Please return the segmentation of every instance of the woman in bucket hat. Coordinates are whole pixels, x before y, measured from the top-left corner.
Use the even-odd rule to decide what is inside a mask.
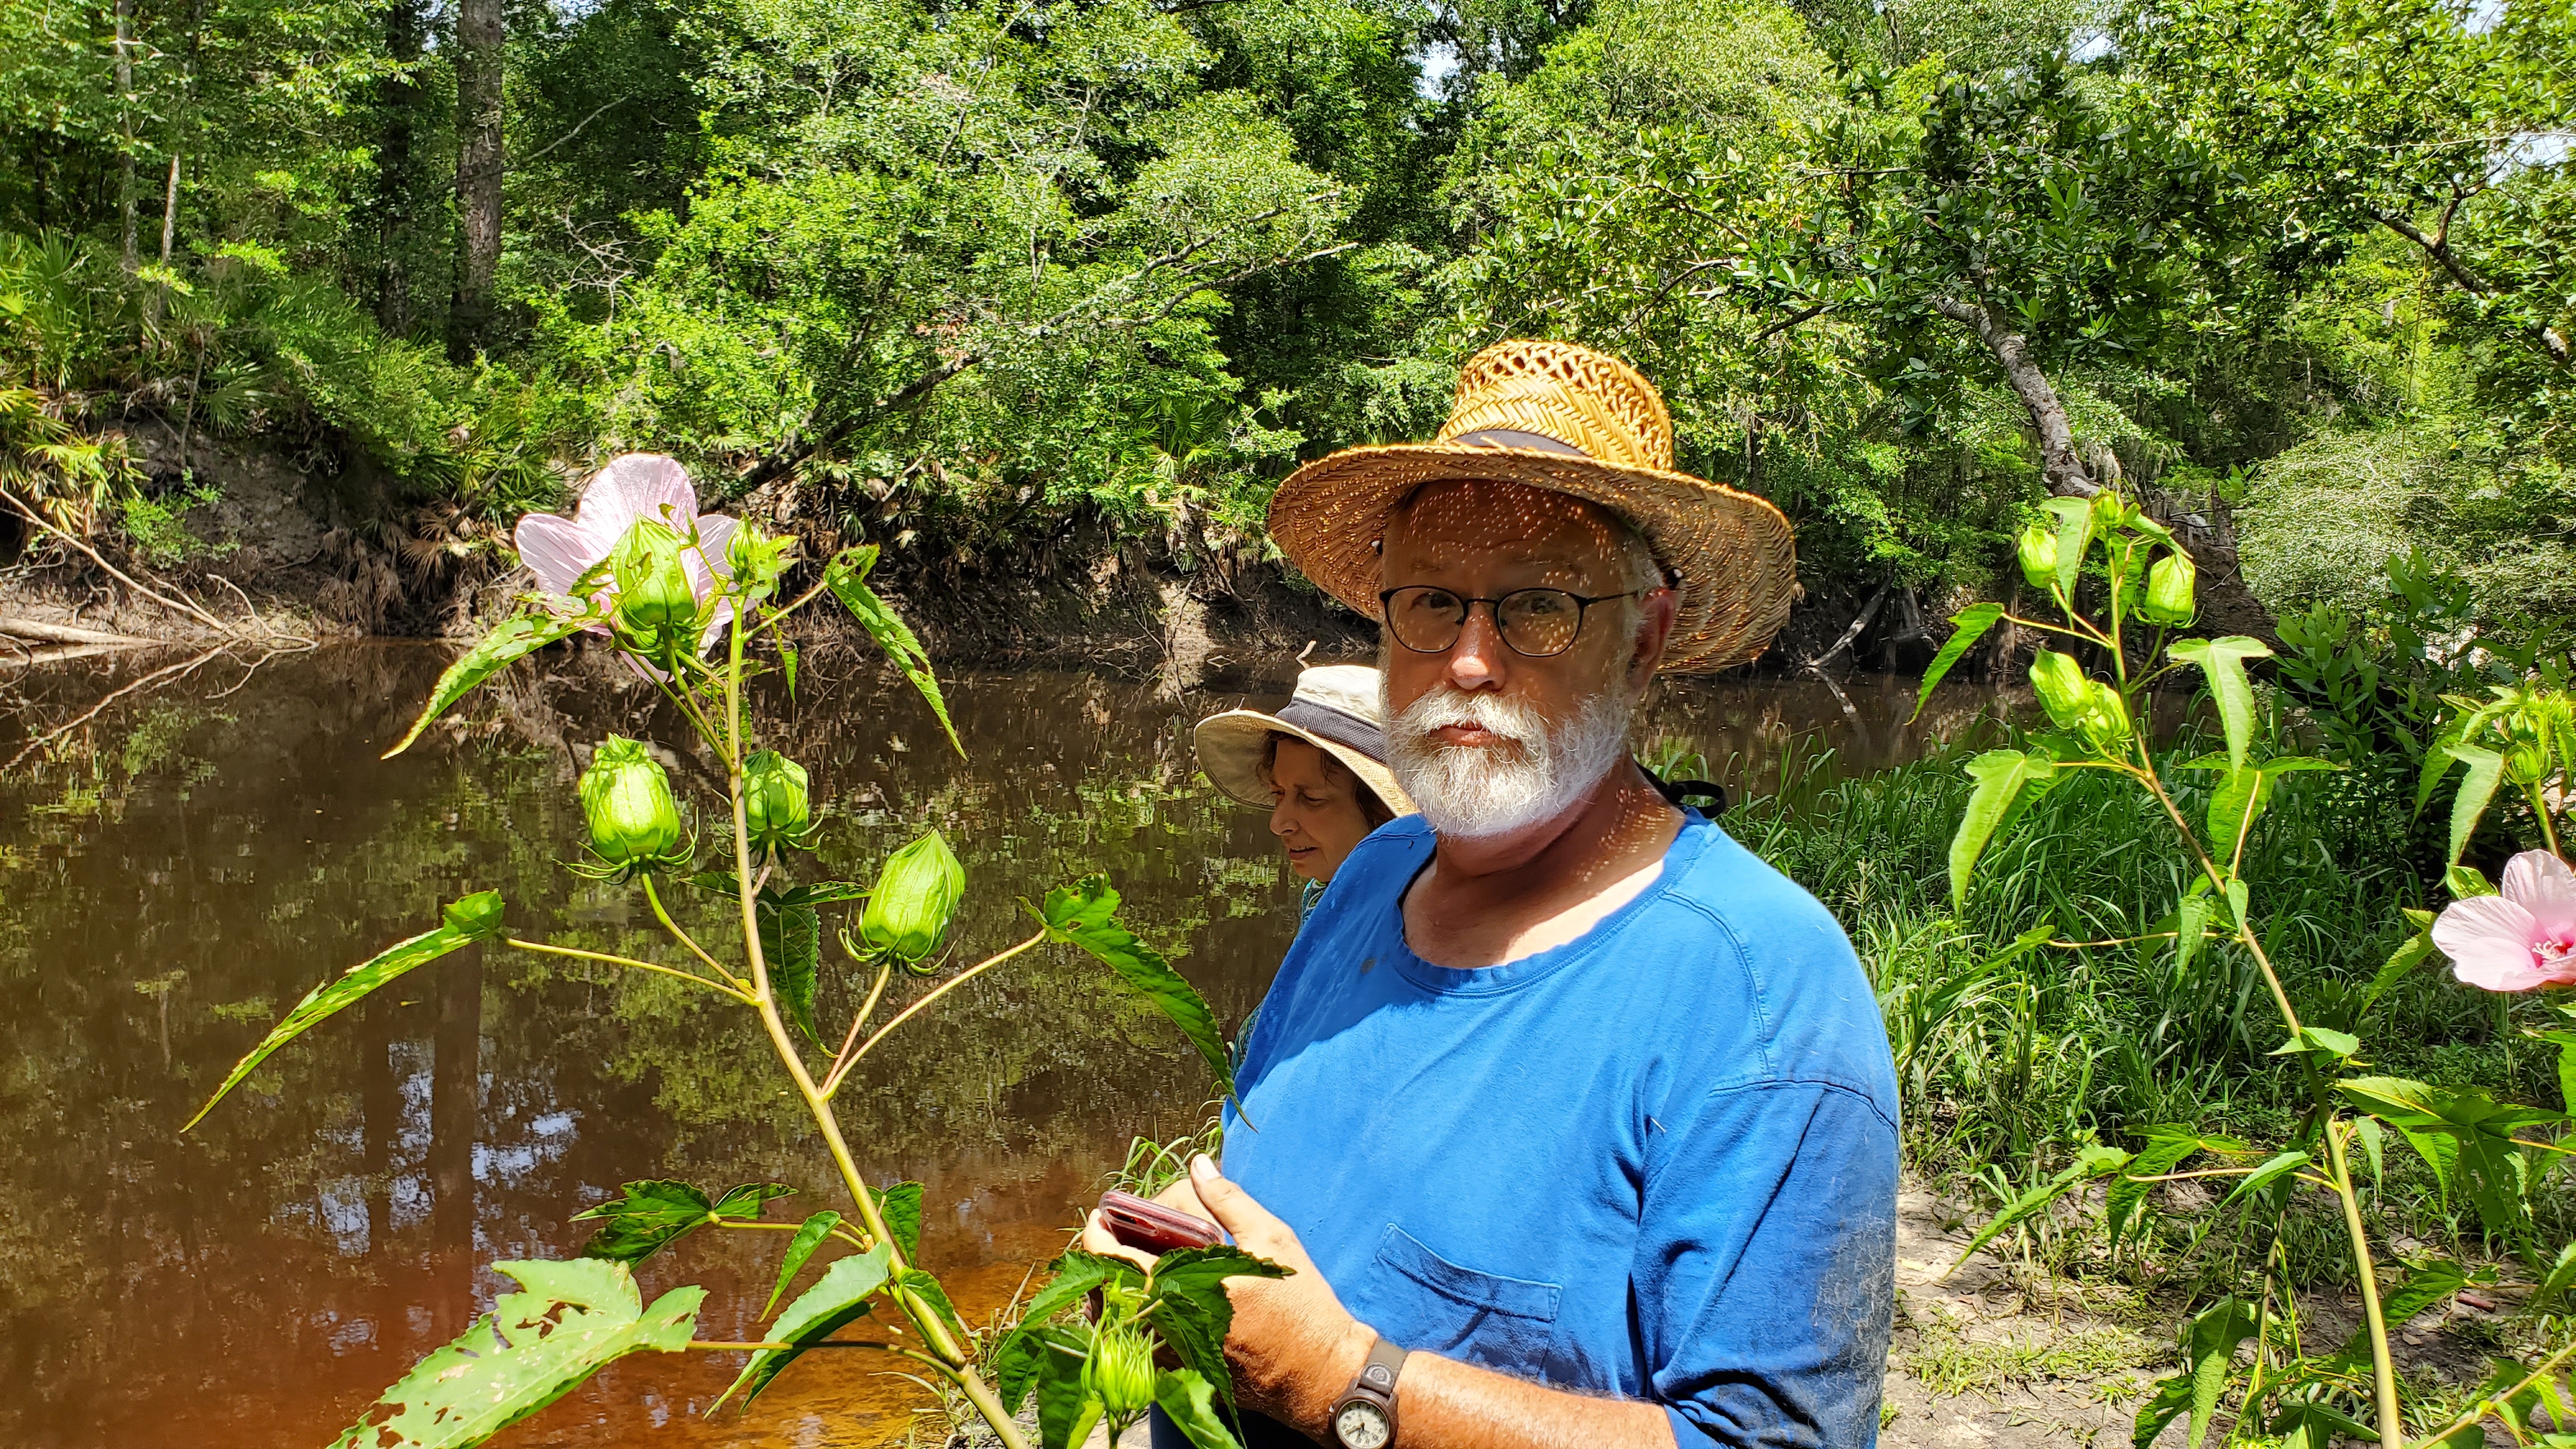
[[[1290,701],[1273,714],[1242,708],[1211,716],[1196,726],[1195,743],[1202,769],[1224,794],[1242,803],[1270,809],[1270,828],[1286,848],[1291,869],[1306,881],[1302,906],[1307,912],[1352,848],[1376,827],[1413,809],[1385,763],[1379,699],[1380,672],[1367,666],[1335,665],[1303,669]]]

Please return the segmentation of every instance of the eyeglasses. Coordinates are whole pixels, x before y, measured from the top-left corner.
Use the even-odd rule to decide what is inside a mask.
[[[1475,604],[1489,605],[1499,636],[1512,651],[1527,657],[1548,657],[1564,653],[1578,638],[1586,611],[1594,605],[1647,592],[1643,590],[1589,597],[1556,588],[1535,587],[1510,591],[1498,598],[1466,597],[1436,586],[1408,586],[1384,591],[1379,595],[1385,621],[1397,642],[1412,652],[1443,653],[1455,645]]]

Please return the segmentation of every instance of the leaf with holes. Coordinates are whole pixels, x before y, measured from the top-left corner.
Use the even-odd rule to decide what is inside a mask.
[[[334,1441],[333,1449],[454,1449],[478,1444],[554,1402],[615,1360],[636,1351],[681,1351],[693,1336],[704,1289],[693,1286],[674,1288],[645,1308],[627,1266],[590,1258],[559,1262],[502,1262],[492,1267],[520,1284],[462,1336],[425,1357],[377,1400],[375,1407]]]
[[[573,634],[595,620],[595,615],[587,611],[567,617],[548,614],[522,614],[504,621],[457,659],[437,680],[426,706],[401,739],[381,757],[389,759],[404,752],[444,711],[484,681],[523,657]]]
[[[500,935],[503,923],[503,900],[498,892],[485,891],[463,897],[445,908],[441,927],[403,941],[312,990],[249,1052],[239,1060],[216,1090],[180,1130],[191,1130],[236,1086],[274,1052],[316,1024],[395,979],[460,948]]]
[[[869,1296],[879,1290],[888,1278],[890,1257],[887,1247],[881,1244],[867,1252],[838,1259],[812,1287],[790,1304],[768,1331],[767,1339],[791,1346],[756,1351],[732,1385],[709,1407],[709,1416],[740,1391],[745,1409],[790,1362],[843,1326],[870,1312]]]

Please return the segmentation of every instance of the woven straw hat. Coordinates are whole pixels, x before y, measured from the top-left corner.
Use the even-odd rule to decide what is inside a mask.
[[[1211,716],[1196,725],[1194,742],[1203,771],[1225,794],[1242,803],[1267,808],[1275,804],[1276,792],[1262,778],[1270,734],[1280,734],[1306,741],[1344,764],[1398,817],[1413,813],[1413,804],[1385,765],[1379,670],[1366,665],[1317,666],[1301,671],[1292,699],[1275,714],[1240,709]]]
[[[1658,391],[1636,371],[1615,358],[1568,343],[1513,339],[1480,351],[1462,370],[1452,413],[1435,442],[1349,448],[1299,468],[1278,490],[1269,508],[1269,531],[1290,560],[1323,590],[1370,618],[1380,613],[1378,544],[1387,512],[1427,482],[1495,480],[1565,493],[1606,508],[1635,525],[1677,589],[1678,618],[1661,667],[1665,672],[1712,672],[1758,657],[1785,622],[1795,587],[1794,531],[1769,501],[1674,470],[1673,426]]]

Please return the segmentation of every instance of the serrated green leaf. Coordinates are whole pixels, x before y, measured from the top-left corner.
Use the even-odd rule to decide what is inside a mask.
[[[2056,583],[2058,595],[2071,600],[2084,558],[2092,540],[2093,511],[2088,500],[2052,498],[2044,501],[2041,506],[2057,517]]]
[[[810,1039],[819,1039],[813,1013],[820,953],[820,915],[809,905],[779,905],[764,900],[756,906],[763,955],[768,964],[771,983],[790,1021]]]
[[[1159,1257],[1148,1281],[1147,1319],[1187,1366],[1208,1379],[1230,1415],[1235,1411],[1230,1371],[1226,1368],[1224,1345],[1231,1323],[1232,1305],[1223,1285],[1228,1278],[1242,1276],[1277,1278],[1289,1271],[1231,1246],[1174,1250]]]
[[[2451,755],[2467,767],[2454,801],[2450,827],[2448,862],[2457,864],[2481,817],[2491,801],[2501,779],[2504,761],[2499,752],[2461,743],[2455,743],[2446,747]]]
[[[907,1267],[896,1271],[892,1276],[893,1283],[919,1300],[944,1322],[960,1343],[970,1341],[970,1336],[938,1279],[933,1275],[920,1269]]]
[[[756,1351],[732,1385],[708,1408],[710,1416],[739,1391],[745,1407],[774,1380],[778,1373],[814,1344],[870,1311],[868,1297],[884,1285],[889,1272],[890,1252],[883,1243],[867,1252],[836,1259],[823,1276],[780,1315],[767,1337],[791,1347]]]
[[[2143,1243],[2147,1216],[2141,1211],[2154,1184],[2141,1180],[2166,1174],[2203,1147],[2200,1135],[2186,1127],[2161,1127],[2150,1130],[2148,1142],[2124,1168],[2106,1191],[2105,1216],[2109,1251],[2116,1253],[2125,1229],[2133,1217],[2138,1221]]]
[[[2553,1031],[2539,1033],[2542,1039],[2558,1046],[2559,1050],[2556,1072],[2562,1095],[2562,1110],[2576,1112],[2576,1031]]]
[[[2227,778],[2212,792],[2207,809],[2206,826],[2213,851],[2222,863],[2234,860],[2241,840],[2268,805],[2275,780],[2256,766],[2232,769]]]
[[[765,1201],[792,1194],[793,1189],[777,1184],[747,1184],[735,1186],[713,1201],[689,1183],[672,1180],[640,1180],[623,1184],[619,1197],[595,1205],[574,1216],[574,1221],[598,1220],[604,1223],[583,1250],[584,1259],[607,1259],[632,1265],[650,1258],[686,1234],[718,1220],[757,1220]]]
[[[997,1365],[1024,1361],[1033,1366],[1035,1348],[1028,1342],[1055,1318],[1103,1284],[1113,1282],[1141,1289],[1145,1279],[1131,1264],[1073,1249],[1057,1257],[1050,1281],[1034,1295],[1021,1316],[1018,1326],[994,1352]],[[997,1368],[997,1386],[1002,1390],[1005,1409],[1016,1414],[1032,1378],[1020,1380],[1017,1394],[1011,1390],[1012,1380]]]
[[[876,545],[863,545],[843,550],[826,568],[825,583],[929,704],[954,750],[962,760],[966,755],[954,728],[926,651],[902,618],[864,583],[879,556]]]
[[[1157,1378],[1156,1402],[1170,1422],[1197,1449],[1242,1449],[1217,1408],[1215,1390],[1204,1375],[1190,1368],[1165,1371]]]
[[[2409,1267],[2403,1280],[2382,1294],[2382,1318],[2392,1337],[2411,1318],[2456,1294],[2468,1281],[2465,1269],[2452,1260],[2437,1258]],[[2367,1322],[2359,1325],[2336,1354],[2336,1360],[2355,1366],[2370,1363],[2372,1355]]]
[[[1989,602],[1974,605],[1951,617],[1954,632],[1943,644],[1926,670],[1919,688],[1916,705],[1908,723],[1919,717],[1935,687],[1957,663],[2003,617],[2004,605]]]
[[[2211,912],[2211,902],[2204,894],[2188,893],[2178,902],[2175,914],[2175,930],[2176,968],[2178,973],[2186,972],[2203,946]]]
[[[2244,670],[2244,659],[2269,657],[2272,651],[2260,641],[2242,635],[2217,639],[2181,641],[2168,647],[2170,657],[2201,668],[2221,719],[2231,768],[2242,768],[2250,745],[2254,718],[2254,703],[2250,682]]]
[[[2363,1014],[2419,964],[2433,954],[2433,944],[2428,933],[2420,930],[2394,951],[2376,974],[2365,993],[2362,1008]]]
[[[405,751],[445,710],[491,676],[529,654],[581,630],[591,619],[587,613],[566,618],[548,614],[523,614],[504,621],[455,661],[438,679],[425,706],[403,737],[380,758],[389,759]]]
[[[497,936],[502,931],[503,901],[498,892],[486,891],[465,896],[444,908],[440,927],[403,941],[312,990],[273,1027],[263,1040],[237,1062],[222,1083],[180,1130],[190,1130],[267,1057],[305,1031],[391,981],[460,948]]]
[[[1042,1449],[1078,1449],[1103,1414],[1105,1405],[1082,1383],[1083,1358],[1070,1355],[1051,1342],[1043,1346],[1037,1360],[1035,1382]]]
[[[2025,1191],[1977,1233],[1944,1275],[1960,1266],[1992,1240],[2084,1182],[2122,1170],[2132,1159],[2132,1153],[2099,1144],[2081,1148],[2075,1161],[2052,1178]]]
[[[1078,1364],[1087,1354],[1091,1336],[1088,1325],[1037,1325],[1024,1318],[1022,1329],[1011,1334],[993,1351],[990,1362],[995,1387],[1008,1411],[1015,1415],[1038,1379],[1045,1355],[1057,1353],[1071,1356]]]
[[[2005,831],[2027,805],[2054,782],[2056,762],[2034,753],[2000,749],[1982,753],[1968,763],[1967,772],[1976,784],[1949,848],[1949,869],[1954,907],[1963,909],[1974,869],[1991,838]]]
[[[2313,1159],[2305,1151],[2286,1151],[2276,1155],[2259,1166],[2250,1174],[2241,1179],[2225,1201],[2231,1203],[2253,1196],[2284,1176],[2310,1164]]]
[[[1052,939],[1074,943],[1109,966],[1127,986],[1159,1008],[1195,1047],[1210,1070],[1223,1097],[1235,1101],[1235,1084],[1227,1045],[1215,1018],[1202,997],[1158,952],[1138,939],[1114,918],[1121,900],[1104,875],[1094,874],[1073,885],[1049,890],[1038,915]]]
[[[692,1337],[704,1290],[694,1286],[672,1289],[646,1308],[625,1265],[586,1259],[566,1262],[503,1262],[492,1266],[522,1284],[522,1291],[506,1294],[463,1335],[422,1359],[334,1442],[333,1449],[466,1449],[541,1410],[620,1357],[636,1351],[681,1351]]]
[[[2183,1371],[2155,1383],[2156,1392],[2142,1408],[2133,1430],[2133,1445],[2147,1449],[2174,1419],[2188,1414],[2187,1443],[2190,1449],[2200,1449],[2232,1373],[2235,1349],[2255,1330],[2254,1316],[2245,1305],[2230,1297],[2193,1317],[2185,1331],[2182,1345]]]
[[[765,1319],[773,1312],[793,1280],[842,1219],[837,1210],[825,1209],[810,1215],[791,1238],[782,1260],[774,1289],[760,1316]]]
[[[919,1182],[905,1181],[874,1192],[879,1212],[904,1259],[908,1262],[918,1260],[923,1211],[923,1187]]]
[[[2358,1039],[2350,1033],[2312,1025],[2303,1027],[2281,1046],[2272,1050],[2269,1055],[2282,1056],[2316,1052],[2322,1052],[2338,1058],[2349,1058],[2360,1050]]]

